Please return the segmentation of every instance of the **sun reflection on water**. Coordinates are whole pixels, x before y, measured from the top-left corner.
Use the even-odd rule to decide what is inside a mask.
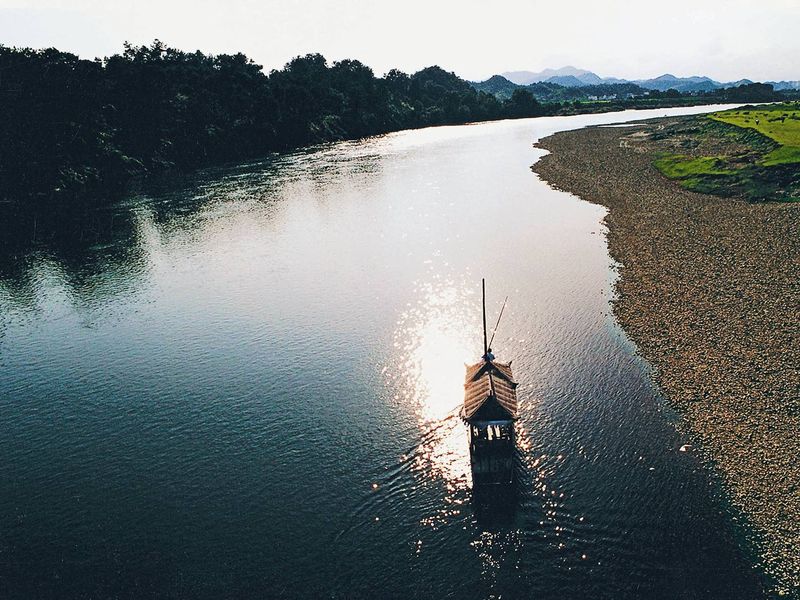
[[[470,531],[469,547],[479,561],[481,578],[490,590],[495,588],[498,575],[505,569],[518,569],[527,539],[523,523],[525,518],[536,517],[538,535],[563,545],[568,540],[562,534],[564,494],[559,490],[555,496],[548,486],[554,465],[538,452],[529,429],[522,420],[516,424],[519,458],[518,481],[512,488],[492,489],[488,495],[472,486],[467,430],[459,415],[463,402],[465,365],[477,360],[482,343],[479,290],[468,281],[459,282],[434,275],[431,280],[418,284],[415,290],[417,300],[400,315],[394,335],[395,368],[385,370],[392,375],[397,400],[413,414],[418,432],[417,443],[408,459],[412,473],[423,489],[432,490],[444,485],[431,502],[419,502],[428,509],[419,521],[420,527],[430,532],[443,532],[453,527]],[[415,555],[425,555],[426,545],[420,540],[414,546]],[[534,499],[533,504],[526,504],[528,496]],[[526,510],[534,514],[520,515]]]
[[[466,285],[458,285],[453,280],[436,279],[417,285],[418,301],[401,315],[395,334],[395,346],[398,353],[401,399],[413,408],[421,434],[415,462],[416,472],[433,474],[443,479],[450,490],[464,488],[468,484],[470,467],[466,434],[459,413],[463,399],[463,383],[465,364],[475,360],[478,320],[478,315],[474,305],[475,296]]]

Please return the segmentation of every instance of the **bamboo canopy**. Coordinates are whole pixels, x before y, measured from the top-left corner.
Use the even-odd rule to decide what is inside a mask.
[[[502,363],[491,361],[483,361],[467,367],[465,382],[464,418],[468,421],[478,420],[515,419],[517,415],[518,404],[516,390],[518,384],[514,381],[510,363]]]

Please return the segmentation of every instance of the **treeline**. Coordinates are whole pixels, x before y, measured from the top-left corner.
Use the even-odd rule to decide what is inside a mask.
[[[268,153],[328,141],[357,138],[410,128],[543,114],[543,108],[530,93],[519,93],[504,101],[473,89],[465,80],[434,66],[409,75],[394,69],[382,78],[356,59],[329,63],[318,53],[292,59],[284,68],[267,74],[243,54],[211,56],[198,52],[183,52],[156,41],[150,46],[125,45],[123,53],[101,60],[84,60],[56,49],[37,50],[0,47],[0,199],[63,198],[88,192],[108,192],[111,187],[125,184],[133,175],[171,168],[190,169],[264,155]]]
[[[776,92],[771,84],[759,83],[741,84],[736,87],[723,88],[699,92],[683,92],[673,89],[668,89],[664,91],[652,90],[648,91],[648,97],[670,99],[692,97],[701,97],[713,102],[730,103],[765,102],[777,102],[784,101],[790,97],[791,93]]]
[[[541,104],[528,89],[516,89],[504,99],[476,89],[466,81],[434,65],[410,75],[394,69],[381,78],[358,60],[344,60],[329,64],[319,53],[295,58],[282,69],[268,73],[243,54],[213,56],[198,52],[183,52],[156,41],[149,46],[124,45],[124,52],[102,60],[85,60],[55,49],[37,50],[0,47],[0,201],[54,200],[64,205],[70,198],[108,195],[125,186],[133,176],[169,169],[187,170],[266,155],[273,152],[324,142],[357,138],[404,129],[478,121],[625,108],[636,105],[629,101],[601,104],[579,103]],[[659,105],[681,104],[675,98],[665,97]],[[652,97],[645,105],[656,105]]]
[[[568,86],[549,81],[538,82],[525,85],[516,84],[501,76],[496,75],[482,82],[471,82],[472,87],[477,90],[493,94],[499,99],[509,98],[515,90],[522,89],[531,92],[538,101],[546,104],[576,102],[586,103],[601,100],[632,100],[636,101],[653,100],[670,100],[683,102],[696,100],[708,103],[721,102],[783,101],[790,97],[796,90],[783,90],[777,93],[771,84],[754,83],[742,84],[737,87],[704,90],[680,91],[676,89],[669,89],[662,91],[645,88],[632,82],[622,83],[604,83],[592,85]]]

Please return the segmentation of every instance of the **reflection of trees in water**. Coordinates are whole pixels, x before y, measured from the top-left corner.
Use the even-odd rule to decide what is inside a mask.
[[[196,217],[216,204],[253,202],[260,205],[293,199],[298,191],[294,186],[301,185],[319,198],[335,195],[338,186],[357,186],[361,180],[373,177],[380,172],[380,155],[373,150],[374,139],[318,145],[290,152],[273,154],[260,160],[214,168],[186,175],[154,175],[136,189],[140,205],[146,205],[154,223],[166,235],[191,230],[197,226]]]
[[[174,173],[157,175],[134,184],[125,196],[112,203],[106,198],[73,198],[69,203],[41,201],[23,206],[12,203],[0,204],[0,287],[8,291],[10,300],[23,306],[33,306],[36,298],[37,275],[45,264],[54,268],[69,291],[81,302],[97,301],[106,296],[135,292],[147,267],[144,219],[154,226],[162,240],[196,230],[214,206],[235,203],[240,207],[250,203],[259,207],[276,205],[302,194],[311,194],[315,200],[326,201],[343,188],[351,188],[380,172],[380,157],[374,151],[374,140],[324,145],[271,156],[259,161],[187,174]]]
[[[127,286],[134,285],[135,277],[113,277],[114,273],[124,272],[133,274],[144,269],[143,261],[134,214],[129,209],[103,209],[84,204],[80,206],[39,206],[35,208],[5,207],[0,212],[0,284],[8,291],[12,301],[25,305],[35,303],[38,272],[46,264],[54,267],[69,291],[79,297],[91,298],[103,297],[107,288],[103,285],[110,273],[115,281],[114,293],[120,292],[119,285],[128,280]]]
[[[45,265],[56,270],[63,283],[79,302],[97,301],[106,296],[134,292],[148,265],[142,238],[141,220],[146,207],[147,218],[164,229],[174,229],[177,222],[191,222],[191,215],[201,210],[208,199],[191,192],[202,186],[215,175],[211,172],[185,176],[178,174],[163,175],[139,182],[127,197],[110,204],[107,198],[79,197],[68,203],[54,203],[43,201],[25,206],[10,203],[0,206],[0,286],[9,292],[10,301],[29,308],[35,304],[38,276]]]

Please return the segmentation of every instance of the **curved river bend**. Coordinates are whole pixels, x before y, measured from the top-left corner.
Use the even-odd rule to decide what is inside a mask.
[[[42,237],[34,254],[0,258],[0,596],[7,598],[373,598],[753,598],[761,594],[706,471],[681,446],[685,442],[609,310],[615,272],[602,235],[605,209],[547,187],[528,168],[542,153],[531,146],[539,138],[567,128],[707,110],[694,108],[512,121],[411,131],[297,152],[169,184],[93,216],[93,242]],[[511,298],[494,345],[499,359],[513,359],[522,405],[519,485],[512,497],[472,498],[465,431],[458,417],[465,362],[475,360],[481,346],[479,283],[488,278],[490,321],[507,293]]]

